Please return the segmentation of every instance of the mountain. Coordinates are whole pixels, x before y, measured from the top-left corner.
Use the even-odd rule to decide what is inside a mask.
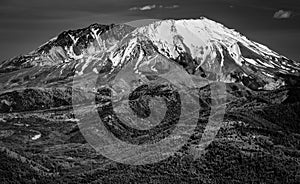
[[[195,75],[201,75],[205,78],[212,80],[227,82],[241,82],[246,86],[252,89],[257,90],[261,89],[270,90],[278,88],[285,85],[288,81],[283,76],[288,75],[299,76],[299,62],[293,61],[281,55],[258,43],[249,40],[244,36],[237,32],[211,20],[204,18],[193,20],[180,20],[176,21],[172,20],[157,22],[148,26],[135,30],[134,34],[143,36],[149,38],[163,56],[170,58],[186,68],[189,73]]]
[[[300,63],[289,59],[256,42],[251,41],[236,31],[203,17],[198,19],[182,20],[162,20],[137,28],[126,25],[105,25],[95,24],[82,29],[65,31],[30,53],[10,59],[0,63],[0,153],[3,157],[0,161],[0,183],[16,182],[39,183],[248,183],[299,183],[300,143],[300,93],[299,82]],[[185,126],[179,126],[189,139],[181,148],[168,158],[153,164],[133,166],[119,163],[109,157],[117,152],[105,156],[96,152],[82,129],[80,121],[94,122],[95,127],[88,126],[91,135],[98,130],[98,120],[93,113],[98,114],[112,134],[122,140],[135,144],[154,142],[170,135],[178,119],[187,122],[197,119],[191,137]],[[148,158],[143,153],[127,159]],[[200,150],[201,156],[195,159],[193,155],[195,150]],[[213,140],[201,140],[208,135],[213,135]],[[224,89],[216,84],[224,84]],[[182,100],[179,105],[178,99]],[[160,118],[164,120],[159,123]]]
[[[89,81],[87,75],[112,71],[116,73],[129,63],[136,63],[134,70],[140,70],[143,63],[149,66],[152,73],[157,59],[148,62],[149,58],[159,57],[178,64],[186,70],[190,75],[213,81],[219,81],[227,83],[238,83],[252,90],[272,90],[287,86],[298,84],[300,63],[289,59],[256,42],[251,41],[236,31],[203,17],[195,20],[168,20],[158,21],[144,27],[136,28],[126,25],[103,25],[95,24],[83,29],[65,31],[28,54],[5,61],[0,64],[0,77],[2,106],[15,103],[16,97],[23,96],[24,90],[30,93],[34,93],[32,96],[41,96],[35,93],[50,93],[54,88],[59,94],[64,93],[71,94],[64,88],[72,88],[74,76],[82,76],[77,86],[93,89],[92,84],[88,86]],[[47,105],[40,102],[41,106],[58,106],[49,102]],[[62,103],[70,105],[70,98]]]
[[[90,63],[90,58],[95,57],[98,59],[98,63],[103,62],[105,55],[110,52],[120,52],[117,58],[107,57],[116,65],[121,62],[119,57],[131,57],[122,55],[126,49],[134,49],[142,44],[142,42],[148,42],[146,45],[151,47],[161,55],[180,64],[191,74],[198,74],[213,80],[217,80],[227,82],[241,82],[248,87],[256,89],[274,89],[285,85],[288,81],[282,76],[299,76],[299,62],[294,61],[282,56],[266,47],[258,43],[249,40],[244,36],[239,33],[220,24],[203,17],[195,20],[170,20],[158,21],[151,24],[134,30],[134,28],[126,25],[103,25],[95,24],[83,29],[65,31],[57,37],[52,39],[27,55],[20,56],[3,62],[0,66],[0,72],[6,74],[17,70],[39,66],[48,66],[60,65],[60,67],[69,68],[68,65],[73,65],[79,61],[89,63],[88,65],[95,65],[95,62]],[[84,72],[86,65],[82,64],[84,66],[75,66],[75,71]],[[122,48],[116,48],[112,51],[109,49],[118,45],[122,44]],[[14,82],[23,79],[10,79]],[[115,53],[109,55],[117,55]]]

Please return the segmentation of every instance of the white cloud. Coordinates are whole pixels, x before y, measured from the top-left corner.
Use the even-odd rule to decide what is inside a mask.
[[[170,9],[179,8],[179,5],[164,6],[162,5],[145,5],[147,6],[139,7],[133,7],[128,10],[133,11],[139,10],[142,11],[156,9],[154,8],[158,8],[163,9],[161,8]]]
[[[291,17],[292,13],[292,11],[288,11],[280,10],[276,12],[275,13],[273,17],[273,18],[280,19],[287,19]]]
[[[132,10],[138,10],[142,11],[149,10],[156,8],[156,5],[145,5],[147,6],[139,7],[133,7],[128,10],[134,11]]]
[[[139,9],[143,11],[144,10],[150,10],[155,8],[157,6],[155,5],[148,5],[146,6],[142,7]]]

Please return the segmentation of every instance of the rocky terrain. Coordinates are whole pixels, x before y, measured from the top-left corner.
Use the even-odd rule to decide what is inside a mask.
[[[258,43],[249,40],[238,32],[206,18],[191,20],[169,20],[159,21],[140,28],[135,28],[125,25],[103,25],[95,24],[83,29],[65,31],[29,54],[13,58],[0,63],[0,183],[300,183],[300,95],[299,81],[300,63],[287,58]],[[108,130],[122,141],[137,145],[156,142],[169,136],[183,114],[189,112],[197,116],[194,130],[182,147],[169,157],[161,161],[142,165],[133,165],[123,164],[97,152],[97,148],[85,135],[92,132],[83,130],[84,120],[95,121],[93,111],[100,117]],[[222,120],[210,125],[210,118],[219,118],[218,110],[225,106]],[[207,134],[213,134],[214,140],[203,140]],[[192,155],[195,150],[201,151],[201,156],[196,158]],[[224,91],[214,85],[222,82]],[[192,121],[191,117],[183,118],[184,122]],[[88,128],[98,129],[88,124]],[[184,128],[181,133],[188,133]],[[216,93],[219,89],[223,93]],[[132,116],[129,112],[137,114]]]

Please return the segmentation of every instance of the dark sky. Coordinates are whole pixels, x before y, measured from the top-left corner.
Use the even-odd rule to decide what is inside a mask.
[[[264,44],[283,55],[300,62],[300,0],[0,0],[0,61],[22,54],[28,53],[64,30],[80,28],[85,27],[93,23],[107,24],[114,23],[122,23],[135,20],[142,19],[191,18],[196,18],[203,16],[212,19],[221,23],[228,27],[233,28],[245,35],[250,39]]]

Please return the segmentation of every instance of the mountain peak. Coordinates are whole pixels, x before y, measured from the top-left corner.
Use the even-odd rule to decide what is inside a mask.
[[[263,45],[248,39],[243,35],[233,29],[229,29],[223,25],[205,17],[197,19],[165,20],[157,21],[145,26],[135,29],[129,36],[128,47],[133,47],[135,40],[146,40],[154,46],[158,53],[171,60],[176,62],[185,67],[190,74],[200,73],[200,75],[206,76],[208,79],[226,82],[241,82],[253,89],[260,89],[271,90],[287,84],[281,76],[293,75],[298,77],[300,69],[300,63],[289,59],[275,52]],[[118,59],[114,59],[114,65],[118,65]],[[130,56],[121,55],[117,58],[125,58]],[[131,52],[126,53],[131,54]]]

